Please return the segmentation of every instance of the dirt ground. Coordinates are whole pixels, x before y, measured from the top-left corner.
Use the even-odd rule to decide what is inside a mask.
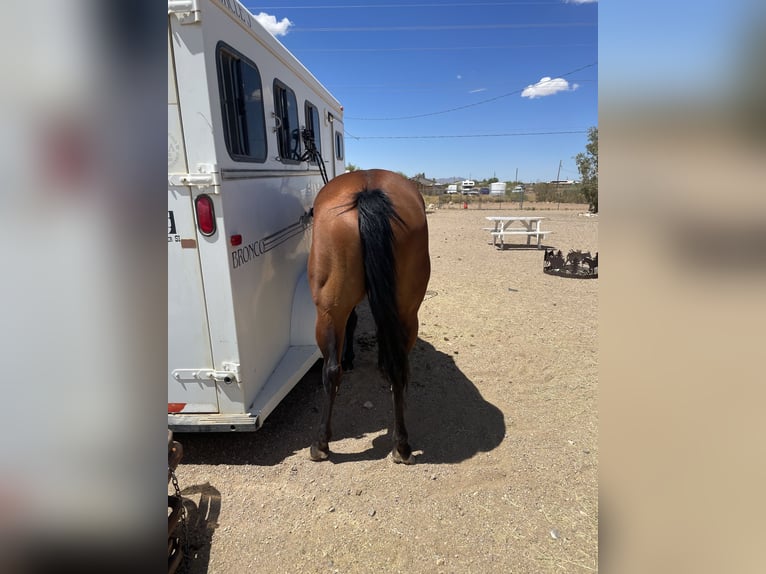
[[[347,573],[406,573],[585,572],[598,570],[598,481],[597,339],[598,279],[569,279],[543,274],[543,251],[519,245],[501,250],[489,243],[486,215],[520,215],[518,211],[440,209],[428,214],[433,275],[420,314],[420,337],[411,355],[411,376],[406,416],[417,465],[394,465],[390,456],[391,395],[377,372],[374,328],[365,303],[360,309],[355,370],[345,375],[335,407],[331,461],[310,462],[307,449],[314,437],[321,394],[320,370],[315,366],[255,434],[175,434],[185,451],[177,475],[189,512],[190,572]],[[585,208],[556,211],[534,211],[546,218],[541,228],[552,231],[545,243],[566,253],[571,249],[598,251],[598,217],[580,217]]]

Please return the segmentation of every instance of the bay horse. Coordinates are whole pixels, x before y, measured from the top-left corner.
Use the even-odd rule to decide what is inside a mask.
[[[394,415],[392,459],[397,463],[414,464],[404,419],[404,396],[409,376],[409,353],[416,342],[418,331],[417,313],[424,298],[430,275],[427,222],[424,201],[414,184],[401,175],[385,170],[374,169],[346,173],[331,180],[318,192],[313,209],[313,234],[308,263],[308,277],[313,300],[317,310],[316,340],[324,359],[322,374],[324,404],[321,410],[318,437],[310,448],[310,458],[316,461],[328,459],[333,404],[340,384],[343,370],[353,368],[353,338],[357,320],[355,308],[366,295],[376,327],[378,350],[378,368],[390,384]]]

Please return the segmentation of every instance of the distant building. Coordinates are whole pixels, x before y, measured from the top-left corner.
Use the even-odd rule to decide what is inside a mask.
[[[421,194],[428,195],[433,195],[437,193],[443,189],[443,187],[438,185],[436,181],[427,178],[421,177],[415,177],[410,179],[416,186],[418,190]]]
[[[490,195],[505,195],[507,187],[506,182],[495,182],[490,184]]]

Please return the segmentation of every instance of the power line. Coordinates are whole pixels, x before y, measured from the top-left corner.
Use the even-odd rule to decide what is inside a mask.
[[[382,118],[347,117],[344,119],[349,119],[365,121],[387,121],[413,119],[437,115],[444,114],[481,105],[514,95],[519,94],[527,87],[519,89],[487,99],[457,107],[439,111],[413,115],[405,116]],[[556,77],[564,77],[597,65],[597,62],[589,64],[562,74],[557,75]]]
[[[258,6],[257,10],[274,9],[339,9],[366,9],[373,8],[377,9],[386,8],[393,8],[397,9],[410,8],[429,8],[491,6],[551,5],[560,3],[559,1],[541,2],[521,1],[519,2],[471,2],[449,3],[407,4],[370,4],[348,5],[304,5],[282,6]],[[257,8],[252,8],[248,7],[252,13]]]
[[[491,89],[494,90],[505,86],[499,86],[495,84],[482,84],[482,88],[472,91],[463,86],[448,85],[443,82],[438,83],[422,84],[412,84],[358,85],[326,85],[332,92],[341,92],[372,90],[376,93],[424,93],[429,92],[450,93],[464,94],[465,93],[480,93]],[[579,79],[571,81],[574,83],[583,84],[597,82],[597,80],[591,79]]]
[[[382,47],[378,48],[370,47],[348,48],[303,48],[295,49],[293,53],[316,52],[400,52],[423,51],[452,51],[475,50],[490,50],[523,49],[558,48],[589,47],[597,46],[597,44],[589,43],[574,43],[572,44],[541,44],[517,45],[495,46],[461,46],[439,47]]]
[[[557,135],[572,134],[583,134],[588,133],[588,129],[582,130],[569,130],[555,131],[533,132],[522,132],[489,134],[456,134],[434,135],[413,135],[391,136],[355,136],[344,130],[347,136],[355,140],[384,139],[443,139],[466,138],[512,137],[525,136]]]
[[[297,27],[290,30],[291,33],[304,32],[329,32],[333,33],[348,32],[387,32],[396,31],[400,32],[413,31],[487,30],[502,29],[524,29],[547,28],[597,27],[597,22],[564,22],[562,23],[541,23],[519,24],[496,24],[476,25],[470,24],[425,26],[427,25],[405,26],[374,26],[352,27],[334,27],[306,28]]]

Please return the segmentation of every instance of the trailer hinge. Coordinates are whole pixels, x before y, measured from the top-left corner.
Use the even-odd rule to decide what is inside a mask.
[[[213,164],[199,164],[197,167],[198,169],[196,173],[184,173],[168,174],[168,184],[172,186],[179,186],[183,185],[201,187],[218,187],[220,184],[220,176],[217,170],[217,166]],[[211,193],[218,193],[218,189],[214,189]]]
[[[211,369],[174,369],[171,374],[174,379],[180,382],[211,381],[222,382],[227,384],[238,383],[240,379],[240,364],[225,362],[222,364],[223,370],[218,371]]]
[[[168,0],[168,14],[175,14],[181,24],[192,24],[200,22],[201,18],[198,4],[198,0]]]

